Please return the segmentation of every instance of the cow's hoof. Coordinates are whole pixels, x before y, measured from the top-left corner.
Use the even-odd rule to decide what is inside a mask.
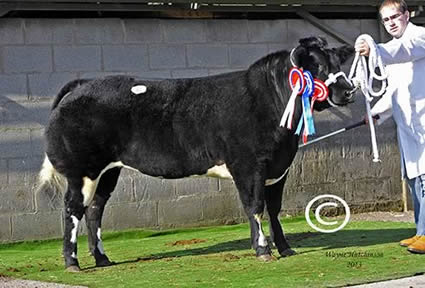
[[[97,257],[95,257],[96,261],[96,267],[105,267],[110,266],[115,264],[115,262],[111,262],[107,256],[103,254],[99,254],[101,255],[97,255]]]
[[[268,254],[265,254],[257,256],[257,258],[259,261],[266,262],[270,262],[274,260],[274,257],[272,255]]]
[[[68,266],[66,269],[67,272],[73,272],[71,273],[79,272],[81,271],[80,267],[76,265],[70,265],[72,266]]]
[[[283,257],[287,257],[297,254],[295,251],[290,248],[288,248],[283,251],[278,253]]]
[[[96,263],[96,267],[105,267],[115,265],[115,262],[110,261],[107,259],[103,261],[101,261]]]

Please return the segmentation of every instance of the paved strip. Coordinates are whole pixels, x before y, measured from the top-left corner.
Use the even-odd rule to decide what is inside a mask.
[[[0,287],[5,288],[89,288],[85,286],[74,286],[55,283],[39,282],[40,281],[26,280],[16,279],[5,277],[0,277]]]
[[[417,276],[404,278],[393,280],[386,281],[367,284],[358,285],[354,286],[346,286],[349,288],[421,288],[425,287],[425,275],[419,275],[421,276]]]

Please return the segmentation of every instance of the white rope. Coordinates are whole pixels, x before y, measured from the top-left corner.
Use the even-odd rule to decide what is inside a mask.
[[[267,179],[265,182],[265,186],[270,186],[275,184],[282,180],[287,173],[289,169],[289,166],[285,171],[279,178],[271,179]]]
[[[295,49],[296,48],[293,48],[290,53],[290,61],[293,67],[296,67],[297,66],[295,62],[294,55],[293,56]]]
[[[359,52],[357,52],[350,70],[349,79],[351,79],[355,86],[360,87],[365,97],[366,109],[369,125],[371,136],[373,155],[373,162],[380,162],[377,146],[376,135],[371,112],[370,103],[374,97],[378,97],[383,95],[387,86],[385,81],[387,77],[383,63],[376,44],[371,36],[366,34],[362,34],[356,39],[356,43],[363,40],[367,43],[370,49],[369,57],[367,62],[365,56],[360,56]],[[375,91],[373,88],[373,81],[375,80],[383,82],[379,91]],[[374,72],[377,68],[378,74]]]
[[[331,73],[328,74],[328,77],[326,81],[324,82],[326,86],[330,87],[329,86],[337,82],[338,77],[344,77],[345,80],[351,85],[353,85],[349,77],[346,76],[345,72],[341,71],[335,74]],[[326,99],[329,104],[333,107],[338,107],[338,105],[334,104],[330,99],[330,97],[327,97]]]
[[[341,72],[335,73],[337,74],[329,73],[328,78],[325,82],[325,85],[328,86],[337,82],[338,77],[344,77],[347,82],[351,84],[351,80],[346,75],[343,71],[339,71]]]
[[[384,94],[386,87],[386,82],[384,81],[387,77],[383,63],[376,44],[371,36],[366,34],[362,34],[356,39],[356,43],[362,40],[366,42],[370,48],[370,54],[369,52],[368,62],[366,61],[366,57],[356,53],[353,63],[350,70],[349,79],[353,79],[352,80],[354,84],[359,85],[368,101],[372,100],[371,96],[376,97],[382,96]],[[373,79],[383,82],[379,91],[375,91],[373,88]],[[377,67],[379,74],[375,73]],[[369,69],[369,75],[367,74]]]

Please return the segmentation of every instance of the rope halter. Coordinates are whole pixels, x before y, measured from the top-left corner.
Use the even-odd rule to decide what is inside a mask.
[[[347,77],[344,71],[340,71],[336,73],[330,73],[329,72],[328,77],[324,82],[325,87],[326,85],[326,89],[328,92],[328,87],[333,84],[337,83],[339,77],[343,77],[346,81],[348,83],[355,88],[349,93],[354,93],[354,91],[358,89],[353,83],[350,79],[350,77]],[[290,61],[293,67],[297,67],[295,63],[294,55],[293,55],[296,48],[293,48],[290,53]],[[329,97],[325,97],[330,106],[334,107],[338,107],[338,105],[332,102],[332,101]]]

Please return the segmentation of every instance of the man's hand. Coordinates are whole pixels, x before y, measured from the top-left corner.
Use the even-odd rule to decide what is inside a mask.
[[[377,124],[377,120],[381,119],[380,118],[380,117],[377,113],[377,115],[372,116],[374,126],[375,125]],[[368,115],[365,115],[364,120],[365,124],[367,125],[369,124]]]
[[[361,40],[355,43],[355,51],[359,53],[361,57],[362,56],[369,56],[370,50],[370,48],[366,41],[362,40]]]

